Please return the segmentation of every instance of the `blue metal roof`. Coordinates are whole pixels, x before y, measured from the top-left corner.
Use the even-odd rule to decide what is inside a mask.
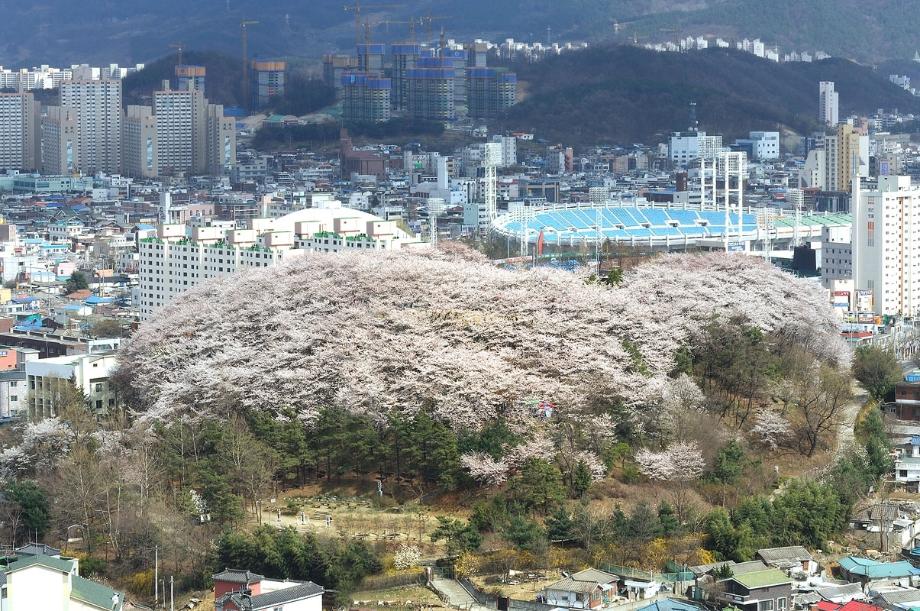
[[[852,575],[864,576],[870,579],[899,578],[920,575],[920,570],[907,561],[889,562],[881,562],[865,558],[850,556],[840,560],[840,568]]]

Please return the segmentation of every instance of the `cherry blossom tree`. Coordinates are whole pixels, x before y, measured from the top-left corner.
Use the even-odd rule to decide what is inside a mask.
[[[635,460],[641,472],[652,480],[674,484],[671,488],[675,503],[675,509],[680,520],[685,518],[687,506],[687,484],[698,479],[702,474],[706,465],[698,445],[694,442],[677,442],[661,451],[655,451],[648,449],[641,449],[636,453]]]
[[[778,449],[782,444],[788,440],[792,432],[792,428],[790,423],[782,414],[777,411],[768,409],[761,412],[751,430],[752,435],[756,438],[764,445],[774,451]]]

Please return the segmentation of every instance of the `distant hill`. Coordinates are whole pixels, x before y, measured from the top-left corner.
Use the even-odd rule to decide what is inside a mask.
[[[242,67],[240,59],[213,52],[190,51],[184,54],[183,63],[206,66],[205,94],[209,101],[227,106],[238,106],[242,104]],[[320,81],[314,80],[297,65],[292,65],[289,69],[286,95],[272,104],[271,110],[284,114],[300,115],[315,111],[334,103],[335,91]],[[150,104],[153,91],[159,89],[163,80],[169,80],[175,86],[174,70],[177,60],[176,55],[168,55],[147,65],[144,69],[125,78],[123,84],[124,104]]]
[[[658,53],[628,46],[597,47],[516,68],[527,97],[501,120],[505,129],[536,130],[541,137],[572,143],[622,143],[658,141],[669,132],[687,128],[689,102],[696,101],[701,129],[734,137],[756,129],[773,129],[781,125],[803,133],[816,127],[818,81],[834,80],[840,95],[841,115],[851,112],[868,113],[880,107],[920,112],[920,100],[890,83],[886,75],[845,60],[833,59],[820,62],[779,64],[736,51],[717,49],[684,54]]]
[[[915,2],[898,0],[607,0],[402,0],[377,9],[365,2],[362,12],[372,24],[371,35],[378,41],[390,41],[408,36],[407,17],[440,16],[428,26],[417,27],[418,37],[436,37],[443,26],[448,36],[464,39],[479,37],[533,41],[586,39],[623,43],[638,37],[642,43],[708,33],[728,38],[759,37],[769,44],[780,44],[787,48],[822,49],[834,55],[869,62],[912,57],[919,44],[920,15]],[[239,26],[241,18],[260,21],[250,29],[250,50],[254,56],[318,57],[327,50],[352,50],[356,38],[352,16],[342,8],[351,0],[196,0],[191,2],[123,0],[0,0],[0,10],[4,16],[4,35],[0,43],[0,65],[147,62],[166,53],[171,43],[182,42],[192,48],[211,49],[234,56],[240,52]]]

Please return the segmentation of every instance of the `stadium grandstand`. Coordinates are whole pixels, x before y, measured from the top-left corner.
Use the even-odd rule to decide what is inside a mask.
[[[497,217],[491,226],[494,231],[512,240],[533,244],[543,236],[543,243],[548,246],[579,246],[607,241],[620,242],[666,250],[678,250],[692,248],[724,249],[729,243],[733,249],[750,251],[768,243],[767,248],[782,247],[784,242],[820,238],[822,227],[851,225],[853,219],[847,214],[805,214],[796,216],[793,212],[770,208],[749,208],[739,214],[736,207],[726,216],[725,210],[703,210],[687,207],[603,205],[594,207],[582,205],[568,207],[560,206],[515,211]]]

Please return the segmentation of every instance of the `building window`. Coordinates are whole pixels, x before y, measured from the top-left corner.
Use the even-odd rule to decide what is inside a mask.
[[[765,600],[758,603],[758,611],[773,611],[774,605],[772,600]]]

